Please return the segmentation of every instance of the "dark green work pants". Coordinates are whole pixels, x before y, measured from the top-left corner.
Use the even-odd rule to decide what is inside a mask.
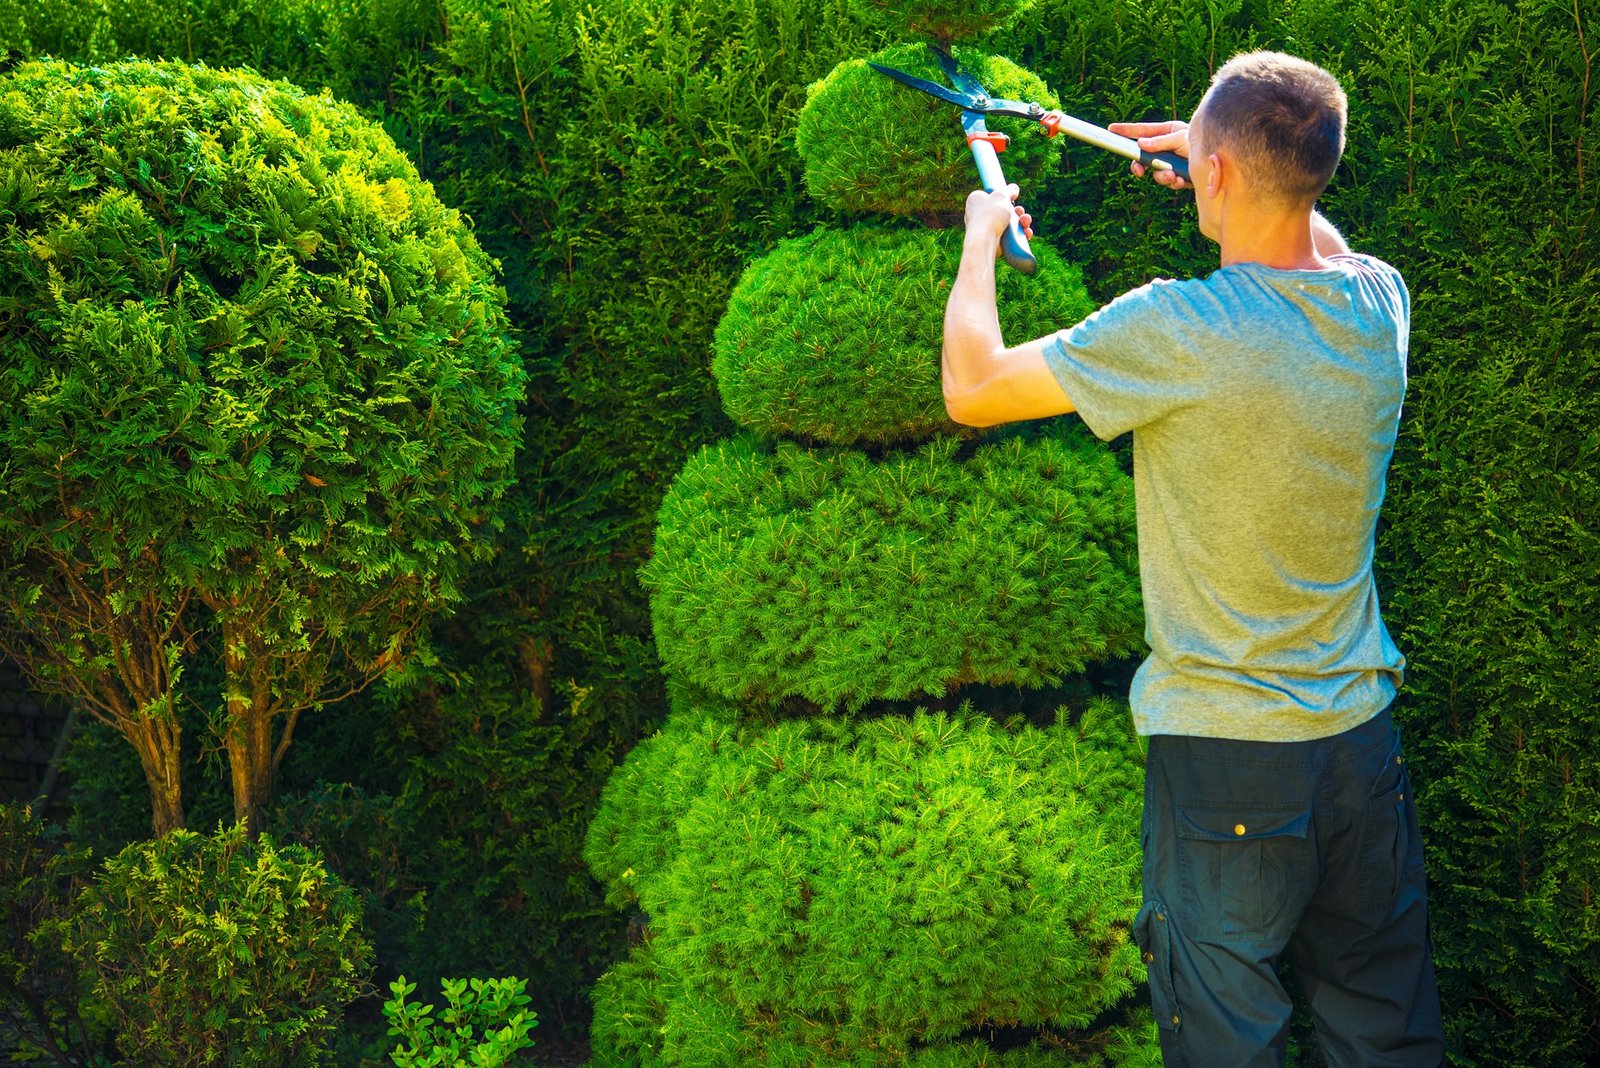
[[[1398,733],[1388,711],[1336,737],[1307,742],[1269,743],[1160,735],[1149,738],[1143,829],[1144,903],[1134,933],[1146,961],[1166,1068],[1238,1068],[1284,1065],[1291,1003],[1278,978],[1277,965],[1285,955],[1310,1004],[1324,1055],[1332,1068],[1435,1068],[1444,1062],[1441,1016],[1431,956],[1421,838]]]

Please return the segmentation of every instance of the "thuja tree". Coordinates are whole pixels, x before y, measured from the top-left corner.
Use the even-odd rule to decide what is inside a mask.
[[[426,615],[456,600],[466,567],[492,550],[493,501],[508,483],[523,372],[509,339],[492,265],[457,212],[443,205],[384,131],[344,104],[245,72],[140,60],[83,68],[53,61],[21,64],[0,87],[0,501],[0,634],[42,687],[63,690],[134,743],[151,786],[157,833],[183,825],[178,769],[180,675],[189,658],[209,652],[224,664],[226,684],[212,717],[231,761],[235,813],[255,831],[299,714],[364,685],[405,655]]]
[[[673,705],[664,727],[637,747],[607,785],[585,852],[611,903],[640,913],[642,939],[596,986],[592,1043],[596,1065],[1030,1065],[1156,1063],[1152,1028],[1124,1005],[1140,965],[1128,931],[1137,906],[1140,757],[1125,708],[1107,699],[1016,701],[1082,676],[1089,664],[1136,651],[1140,629],[1130,482],[1113,457],[1072,419],[981,435],[946,418],[938,376],[941,321],[963,234],[952,222],[975,178],[952,110],[917,97],[852,59],[813,87],[797,133],[813,198],[874,219],[784,242],[744,272],[717,330],[713,369],[724,406],[745,432],[699,451],[680,473],[661,509],[653,556],[643,573]],[[1002,326],[1013,337],[1069,325],[1091,310],[1079,273],[1038,243],[1039,275],[1001,277]],[[950,41],[997,23],[1021,4],[894,4],[901,31]],[[995,92],[1053,103],[1045,85],[1001,57],[958,48],[956,55]],[[1054,146],[1022,130],[1009,159],[1020,177],[1054,163]],[[872,58],[936,78],[932,54],[917,40]]]

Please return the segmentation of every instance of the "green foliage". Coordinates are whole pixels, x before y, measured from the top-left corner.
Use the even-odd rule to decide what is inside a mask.
[[[746,269],[717,328],[713,370],[727,413],[739,423],[767,433],[802,435],[836,444],[899,442],[940,433],[974,433],[948,419],[939,377],[944,310],[961,252],[964,230],[886,229],[880,226],[858,226],[848,229],[825,228],[784,243]],[[1002,332],[1019,342],[1074,324],[1093,310],[1076,267],[1064,263],[1041,243],[1036,246],[1040,272],[1031,279],[1009,271],[998,275]]]
[[[867,65],[867,58],[846,60],[811,87],[795,133],[796,145],[805,163],[805,182],[812,198],[839,211],[884,213],[899,216],[960,216],[967,195],[980,184],[960,120],[960,109],[884,76]],[[1029,187],[1030,180],[1053,170],[1061,152],[1059,141],[1046,138],[1036,121],[995,117],[989,128],[1012,135],[1010,147],[1002,158],[1007,180]],[[1058,99],[1039,78],[1001,56],[957,48],[954,57],[994,95],[1055,107]],[[896,45],[870,57],[871,61],[944,84],[948,82],[931,50],[921,43]]]
[[[107,862],[79,898],[70,923],[66,948],[92,976],[94,995],[106,1005],[118,1026],[117,1048],[140,1065],[189,1065],[222,1060],[240,1066],[315,1065],[338,1023],[343,1007],[364,990],[372,947],[360,931],[360,906],[354,893],[327,874],[317,856],[298,846],[277,847],[267,835],[252,843],[241,823],[208,837],[184,830],[131,846]]]
[[[1033,4],[1033,0],[910,0],[854,0],[860,7],[875,14],[899,34],[925,34],[942,42],[973,37],[1010,20]]]
[[[655,553],[641,574],[652,590],[656,638],[666,669],[706,690],[760,705],[793,693],[828,707],[929,693],[972,682],[1044,686],[1083,669],[1086,662],[1133,652],[1142,641],[1131,482],[1087,431],[1062,419],[1033,438],[1015,437],[983,444],[963,461],[958,440],[946,437],[875,461],[863,452],[737,438],[709,447],[687,464],[662,508]]]
[[[62,949],[62,935],[73,900],[89,871],[89,854],[81,847],[61,840],[56,828],[45,825],[42,815],[30,804],[0,803],[0,1012],[17,1058],[92,1065],[100,1063],[108,1039],[92,1012],[84,1013],[82,1003],[87,990],[83,969]]]
[[[513,978],[481,979],[443,979],[441,986],[448,1006],[435,1020],[432,1016],[434,1006],[406,1002],[406,998],[416,987],[402,976],[390,986],[393,997],[382,1006],[385,1017],[390,1021],[389,1033],[400,1038],[390,1057],[399,1068],[496,1068],[508,1064],[519,1051],[534,1045],[527,1034],[537,1023],[535,1014],[524,1008],[531,999],[523,991],[527,981]]]
[[[491,554],[497,522],[489,503],[507,487],[523,373],[509,340],[491,262],[383,132],[346,105],[259,77],[180,64],[132,61],[82,69],[60,62],[23,64],[0,83],[0,218],[11,237],[0,251],[0,512],[0,593],[49,681],[87,674],[112,680],[73,694],[132,737],[143,720],[173,722],[173,689],[198,639],[226,636],[227,704],[290,717],[370,678],[403,651],[426,613],[459,600],[466,566]],[[166,693],[142,694],[134,683],[152,668],[170,678]],[[191,597],[210,611],[202,623],[191,617]]]
[[[597,992],[596,1045],[648,1042],[660,1064],[796,1064],[865,1056],[870,1064],[907,1063],[915,1044],[953,1038],[969,1027],[1009,1021],[1078,1031],[1131,990],[1138,960],[1127,931],[1138,897],[1138,832],[1143,765],[1125,707],[1102,699],[1074,724],[1062,713],[1043,731],[1018,721],[1001,725],[965,704],[955,713],[896,715],[861,721],[816,716],[765,726],[740,726],[712,714],[672,715],[662,732],[637,748],[611,787],[591,828],[586,854],[613,899],[635,898],[649,917],[648,941]],[[612,1005],[660,1022],[653,1027],[607,1015]],[[652,971],[663,981],[652,991],[627,988]]]
[[[133,62],[100,69],[29,63],[6,77],[0,111],[6,182],[0,215],[14,234],[4,253],[0,319],[7,467],[5,532],[16,551],[82,552],[86,567],[110,568],[113,555],[152,556],[159,579],[174,587],[192,584],[222,604],[284,583],[283,641],[303,646],[307,627],[339,635],[374,591],[393,584],[414,600],[453,600],[464,560],[486,554],[487,499],[501,491],[518,421],[509,413],[522,381],[488,262],[455,211],[444,208],[389,139],[347,106],[253,77],[179,65]]]

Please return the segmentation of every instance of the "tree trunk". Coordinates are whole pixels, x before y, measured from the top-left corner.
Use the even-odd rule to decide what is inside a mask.
[[[225,665],[229,721],[225,743],[229,755],[235,819],[245,823],[249,839],[256,840],[264,826],[267,805],[272,795],[274,774],[270,694],[264,673],[260,671],[262,652],[258,636],[249,632],[242,633],[224,623]]]
[[[554,652],[553,644],[548,638],[526,635],[520,641],[518,646],[521,662],[531,690],[539,704],[539,714],[541,718],[551,715],[553,694],[550,673]]]
[[[153,722],[144,721],[124,721],[124,733],[137,751],[151,792],[152,808],[152,828],[155,836],[160,837],[173,830],[186,828],[186,817],[181,803],[180,752],[181,729],[175,722],[167,732],[158,730]]]

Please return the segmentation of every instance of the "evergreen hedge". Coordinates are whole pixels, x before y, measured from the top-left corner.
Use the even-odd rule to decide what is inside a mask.
[[[547,754],[548,801],[513,823],[474,817],[489,842],[518,840],[528,852],[501,871],[571,938],[560,953],[523,940],[515,950],[576,990],[574,955],[619,956],[623,921],[603,908],[573,845],[582,821],[547,821],[544,813],[589,810],[607,771],[661,716],[661,691],[634,569],[648,551],[653,514],[682,458],[729,430],[707,375],[713,325],[740,266],[779,240],[813,227],[791,131],[806,88],[840,60],[878,50],[898,4],[670,1],[639,15],[631,3],[500,5],[479,0],[186,3],[35,0],[0,5],[7,45],[107,61],[127,47],[218,64],[244,62],[354,100],[382,121],[442,195],[472,216],[481,244],[499,260],[533,380],[513,529],[521,547],[481,578],[469,609],[436,638],[449,673],[393,709],[376,702],[310,723],[284,771],[290,786],[365,777],[380,791],[397,792],[411,770],[466,751],[487,768],[499,743],[472,723],[477,700],[512,709],[541,684],[551,693],[541,718],[522,722]],[[1378,565],[1387,618],[1411,664],[1396,713],[1407,730],[1429,849],[1436,948],[1457,1057],[1482,1065],[1580,1062],[1600,1041],[1600,971],[1593,928],[1600,774],[1593,751],[1597,556],[1593,549],[1596,313],[1594,27],[1588,6],[1515,0],[1226,0],[1205,6],[1038,0],[981,45],[1037,71],[1071,113],[1093,121],[1187,116],[1215,66],[1242,47],[1282,47],[1335,69],[1351,94],[1350,151],[1322,206],[1358,248],[1383,255],[1405,271],[1416,299],[1408,401],[1380,534]],[[1022,186],[1041,236],[1084,270],[1097,301],[1159,276],[1204,272],[1216,262],[1187,201],[1128,178],[1123,160],[1068,142],[1064,166]],[[454,920],[407,948],[414,961],[458,949],[469,924]],[[454,795],[467,811],[500,780],[488,774]],[[70,21],[72,35],[18,32]]]

